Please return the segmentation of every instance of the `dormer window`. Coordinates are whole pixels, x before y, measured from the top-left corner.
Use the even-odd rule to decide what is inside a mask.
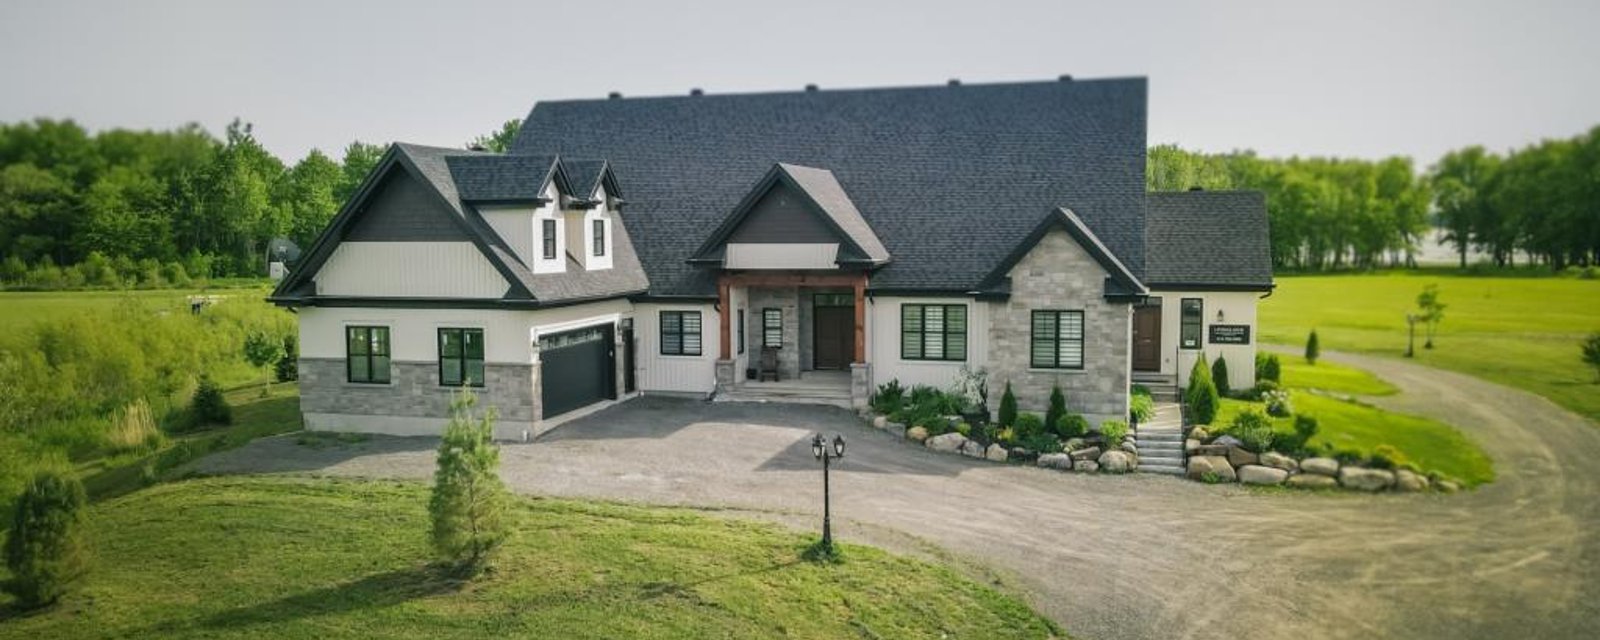
[[[592,221],[593,233],[593,255],[597,257],[605,256],[605,221],[602,219],[596,219]]]
[[[544,259],[549,260],[557,259],[557,222],[553,219],[546,219],[542,221],[542,255]]]

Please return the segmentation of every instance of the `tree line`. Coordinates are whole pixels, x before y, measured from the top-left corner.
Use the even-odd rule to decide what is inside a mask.
[[[1572,138],[1547,140],[1499,155],[1476,145],[1448,153],[1425,172],[1418,172],[1409,158],[1396,156],[1377,160],[1326,158],[1263,158],[1248,150],[1209,155],[1164,145],[1149,149],[1147,179],[1150,190],[1252,189],[1266,192],[1274,268],[1282,270],[1366,269],[1387,266],[1415,266],[1415,254],[1437,226],[1466,268],[1470,250],[1483,251],[1498,267],[1516,267],[1519,254],[1551,268],[1600,265],[1600,126]]]

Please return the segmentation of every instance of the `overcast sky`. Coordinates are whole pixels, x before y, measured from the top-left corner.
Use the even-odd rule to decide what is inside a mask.
[[[218,133],[234,115],[254,123],[261,142],[291,162],[316,146],[336,156],[350,139],[458,146],[545,99],[682,93],[699,86],[709,93],[790,90],[815,82],[825,88],[1050,79],[1067,72],[1081,78],[1136,75],[1150,78],[1150,141],[1214,151],[1251,147],[1266,155],[1414,156],[1424,167],[1447,149],[1478,143],[1498,150],[1583,131],[1600,121],[1600,1],[1423,2],[1330,0],[1325,2],[1097,2],[972,0],[880,3],[863,0],[641,2],[594,0],[585,2],[427,1],[113,2],[6,0],[0,12],[0,120],[70,117],[91,128],[167,128],[193,120]]]

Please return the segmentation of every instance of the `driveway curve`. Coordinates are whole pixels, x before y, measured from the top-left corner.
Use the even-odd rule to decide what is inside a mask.
[[[641,398],[564,425],[532,444],[507,445],[502,452],[504,477],[516,490],[533,494],[600,498],[670,504],[819,513],[820,481],[808,444],[812,431],[842,432],[850,442],[847,455],[834,470],[835,519],[904,532],[1016,576],[1034,606],[1079,638],[1591,638],[1600,617],[1600,428],[1536,396],[1469,377],[1386,359],[1330,354],[1326,357],[1365,368],[1397,385],[1403,394],[1373,401],[1391,409],[1429,416],[1457,426],[1490,452],[1499,477],[1495,483],[1460,495],[1353,495],[1250,491],[1234,486],[1210,486],[1162,476],[1085,476],[979,462],[933,453],[867,427],[841,409]],[[309,447],[283,436],[205,459],[199,469],[208,472],[301,472],[382,477],[427,478],[432,472],[432,444],[429,440],[381,438],[351,445]]]

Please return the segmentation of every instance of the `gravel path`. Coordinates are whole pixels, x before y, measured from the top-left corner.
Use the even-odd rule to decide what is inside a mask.
[[[1538,397],[1461,375],[1389,360],[1330,354],[1327,358],[1367,368],[1404,390],[1376,403],[1456,424],[1490,451],[1500,480],[1479,490],[1454,496],[1310,494],[1250,491],[1149,475],[1091,477],[982,463],[929,452],[863,426],[844,410],[642,398],[563,426],[534,443],[505,446],[502,464],[507,481],[520,492],[819,514],[820,478],[808,446],[812,431],[844,432],[850,446],[834,477],[835,517],[846,522],[845,532],[882,528],[904,532],[1016,577],[1034,605],[1079,638],[1120,638],[1590,638],[1600,620],[1600,478],[1600,428]],[[265,440],[201,461],[206,472],[299,472],[426,479],[432,472],[432,441],[380,437],[356,445],[301,446],[293,436]]]

